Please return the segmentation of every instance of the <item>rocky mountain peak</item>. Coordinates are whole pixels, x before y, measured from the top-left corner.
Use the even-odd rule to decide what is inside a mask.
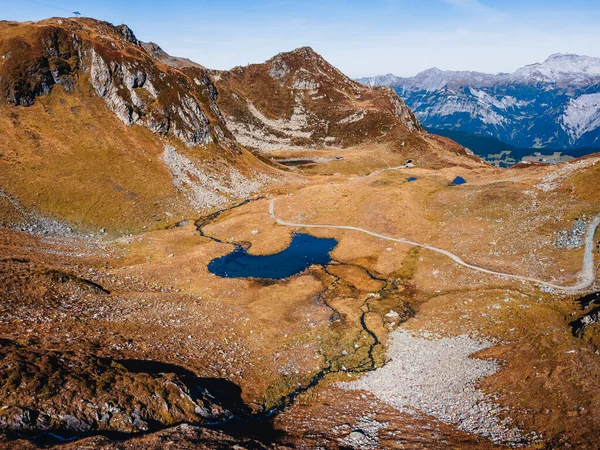
[[[306,46],[287,52],[283,52],[278,54],[265,63],[269,65],[269,73],[273,78],[277,79],[281,78],[290,73],[303,72],[305,73],[300,77],[304,79],[309,72],[315,77],[325,76],[330,77],[334,76],[343,78],[347,81],[353,82],[344,75],[310,47]]]
[[[591,67],[594,67],[600,64],[600,58],[568,53],[556,53],[549,56],[544,62],[544,64],[563,64],[563,68],[579,71],[585,71]]]
[[[141,47],[153,58],[167,65],[178,68],[193,67],[201,69],[205,69],[203,66],[190,60],[186,58],[176,57],[170,55],[161,48],[158,44],[151,42],[140,42]]]
[[[600,78],[600,58],[573,54],[562,54],[558,53],[549,56],[543,63],[537,63],[525,66],[512,73],[511,78],[522,81],[538,81],[567,84],[580,84],[588,82],[585,77]]]
[[[418,133],[423,129],[410,111],[393,90],[366,87],[349,78],[309,47],[302,47],[291,51],[280,53],[264,63],[235,68],[230,71],[219,74],[216,83],[219,90],[220,107],[224,110],[228,125],[238,140],[245,146],[263,151],[269,151],[279,149],[343,147],[360,144],[384,136],[392,129],[398,127],[409,133]]]
[[[420,72],[418,75],[429,76],[434,75],[438,75],[445,72],[436,67],[431,67],[433,68],[430,68]]]
[[[123,24],[120,25],[116,26],[115,25],[115,30],[120,34],[121,34],[126,41],[135,45],[139,45],[140,43],[136,37],[134,33],[127,25]]]
[[[576,54],[554,53],[549,56],[545,61],[545,62],[549,62],[554,60],[569,59],[575,58],[579,58],[582,56]]]
[[[304,58],[310,58],[321,57],[309,46],[303,46],[292,51],[291,53],[295,54]]]
[[[142,42],[141,45],[148,54],[154,58],[160,60],[166,56],[167,56],[167,53],[157,44],[153,42]]]
[[[323,58],[318,53],[308,46],[303,46],[290,51],[281,52],[274,56],[271,60],[280,59],[296,59],[312,60],[314,61]]]

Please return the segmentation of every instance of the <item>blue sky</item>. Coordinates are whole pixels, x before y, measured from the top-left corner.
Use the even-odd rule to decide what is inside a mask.
[[[1,19],[10,20],[37,20],[54,16],[68,16],[73,11],[117,24],[127,23],[141,40],[156,42],[173,55],[187,57],[208,67],[222,69],[266,60],[278,52],[309,45],[344,72],[353,77],[389,73],[406,76],[434,66],[444,69],[495,72],[510,72],[523,65],[542,61],[552,53],[577,53],[600,57],[600,0],[362,0],[257,0],[253,1],[231,0],[95,0],[0,0]]]

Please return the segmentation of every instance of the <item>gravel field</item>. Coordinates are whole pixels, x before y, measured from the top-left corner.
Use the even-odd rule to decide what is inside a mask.
[[[516,446],[526,442],[526,437],[515,427],[503,421],[496,415],[502,408],[476,387],[477,382],[483,378],[494,374],[499,368],[497,362],[472,358],[471,354],[491,346],[489,342],[475,340],[466,335],[435,340],[414,336],[408,331],[399,329],[392,333],[388,356],[391,360],[383,367],[358,380],[340,384],[342,388],[369,391],[385,402],[404,412],[415,414],[424,413],[471,433],[475,433],[490,439],[495,442]]]

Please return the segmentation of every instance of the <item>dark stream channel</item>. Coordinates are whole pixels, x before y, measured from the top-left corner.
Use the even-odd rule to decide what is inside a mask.
[[[250,255],[243,247],[237,247],[233,252],[213,260],[208,265],[208,271],[220,277],[231,278],[246,278],[283,279],[302,272],[311,265],[316,264],[325,266],[331,262],[330,252],[337,246],[337,240],[330,238],[318,238],[307,234],[295,233],[289,247],[281,252],[270,255]]]

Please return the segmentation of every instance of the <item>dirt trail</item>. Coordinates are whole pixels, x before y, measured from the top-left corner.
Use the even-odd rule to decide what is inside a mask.
[[[582,269],[577,276],[579,280],[576,284],[564,286],[548,282],[531,277],[499,272],[468,263],[463,260],[458,256],[448,251],[429,245],[415,242],[402,238],[396,238],[373,232],[359,227],[340,225],[311,224],[293,223],[284,221],[276,217],[274,210],[275,198],[270,201],[269,214],[278,224],[293,227],[312,228],[341,229],[357,231],[382,239],[406,244],[430,250],[444,255],[450,258],[458,264],[473,270],[500,277],[506,279],[513,279],[528,282],[532,282],[538,285],[557,291],[568,293],[575,293],[583,290],[592,285],[595,280],[595,273],[593,252],[594,246],[594,237],[596,230],[600,224],[600,214],[591,222],[587,229],[585,241],[585,250]]]

